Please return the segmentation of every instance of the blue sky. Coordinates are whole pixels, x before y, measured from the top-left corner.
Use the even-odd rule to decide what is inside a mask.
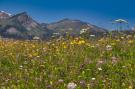
[[[92,24],[98,25],[98,26],[107,28],[111,29],[112,28],[111,21],[121,18],[122,19],[128,20],[130,24],[130,26],[135,26],[135,9],[134,11],[135,5],[135,0],[0,0],[0,10],[3,10],[11,13],[14,14],[25,11],[30,15],[36,20],[39,22],[43,22],[48,23],[55,22],[64,18],[78,19],[84,21],[88,22]]]

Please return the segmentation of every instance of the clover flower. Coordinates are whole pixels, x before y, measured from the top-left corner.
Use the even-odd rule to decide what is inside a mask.
[[[75,89],[77,85],[75,83],[71,82],[72,83],[68,83],[67,88],[70,89]]]

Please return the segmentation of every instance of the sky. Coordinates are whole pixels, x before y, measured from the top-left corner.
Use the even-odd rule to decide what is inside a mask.
[[[3,10],[10,13],[15,14],[26,11],[32,18],[41,23],[48,23],[57,22],[57,21],[65,18],[82,20],[82,21],[86,22],[106,28],[111,29],[113,28],[111,22],[117,19],[124,19],[128,21],[130,26],[130,27],[135,26],[135,5],[135,0],[0,0],[0,10]]]

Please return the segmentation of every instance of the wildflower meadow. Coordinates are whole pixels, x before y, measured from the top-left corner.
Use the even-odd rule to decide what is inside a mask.
[[[81,37],[67,38],[69,39],[62,38],[48,41],[32,40],[5,40],[1,39],[0,42],[0,88],[3,89],[135,89],[135,38],[132,34],[131,36],[125,35],[127,36],[116,37],[118,38],[107,37],[103,37],[99,39],[85,39]]]

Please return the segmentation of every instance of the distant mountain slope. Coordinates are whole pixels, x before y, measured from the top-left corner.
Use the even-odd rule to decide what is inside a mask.
[[[106,30],[102,28],[98,27],[94,25],[92,25],[88,23],[78,20],[64,19],[63,20],[53,23],[49,24],[45,24],[47,28],[48,29],[58,32],[62,34],[66,32],[68,32],[72,34],[80,34],[80,31],[83,29],[85,29],[94,34],[102,33],[106,32]]]

